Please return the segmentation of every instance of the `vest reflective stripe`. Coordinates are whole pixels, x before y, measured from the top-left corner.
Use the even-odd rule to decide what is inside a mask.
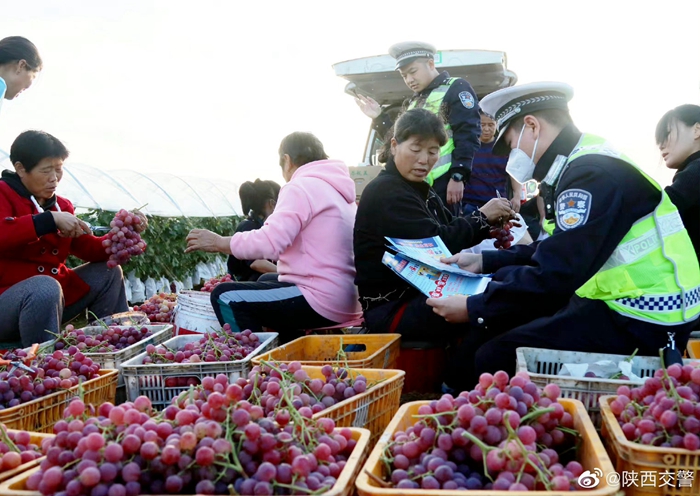
[[[448,136],[448,140],[445,145],[441,147],[440,153],[440,157],[431,171],[426,178],[426,181],[432,186],[435,180],[448,172],[451,166],[452,157],[452,153],[455,148],[450,124],[446,122],[445,127]],[[424,108],[437,115],[440,115],[443,101],[448,90],[457,78],[449,78],[441,85],[434,89],[420,105],[417,104],[417,99],[409,104],[408,110],[415,108]]]
[[[676,207],[656,182],[636,166],[630,158],[616,152],[601,138],[591,135],[583,135],[577,147],[568,157],[568,163],[586,154],[596,154],[616,157],[632,165],[652,184],[661,192],[661,200],[652,213],[636,221],[600,270],[575,293],[582,298],[602,300],[613,310],[629,318],[666,326],[678,325],[695,320],[700,313],[700,268],[691,242]]]

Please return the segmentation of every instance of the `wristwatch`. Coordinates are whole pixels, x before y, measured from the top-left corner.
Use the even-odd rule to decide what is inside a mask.
[[[463,182],[464,180],[464,176],[462,173],[456,172],[451,175],[451,179],[455,181]]]

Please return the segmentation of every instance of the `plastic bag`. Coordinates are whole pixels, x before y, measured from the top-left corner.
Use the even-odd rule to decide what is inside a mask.
[[[127,302],[133,302],[132,297],[131,284],[129,280],[125,278],[124,282],[125,292]]]
[[[154,279],[150,277],[148,277],[145,282],[145,298],[149,298],[156,294],[156,283]]]
[[[185,277],[182,283],[183,287],[183,289],[187,290],[191,290],[193,288],[193,284],[192,277],[190,276],[186,276],[188,277]]]

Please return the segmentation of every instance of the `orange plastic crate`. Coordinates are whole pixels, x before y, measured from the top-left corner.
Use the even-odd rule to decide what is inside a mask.
[[[696,339],[690,339],[687,344],[687,350],[688,356],[692,359],[700,359],[700,340]]]
[[[261,360],[284,362],[298,361],[305,365],[321,366],[327,364],[368,369],[396,369],[400,350],[400,334],[348,334],[346,335],[311,335],[299,338],[284,345],[276,348],[267,353],[258,356],[253,359],[253,364],[258,365]],[[346,351],[347,362],[338,360],[337,356],[342,347],[344,348],[350,345],[366,347],[361,351]]]
[[[0,422],[8,428],[41,433],[52,433],[54,424],[63,418],[63,411],[73,398],[79,397],[79,385],[66,390],[60,391],[11,408],[0,410]],[[118,370],[100,370],[97,377],[82,384],[84,395],[83,399],[86,404],[92,404],[96,406],[104,402],[115,402],[118,377]]]
[[[700,483],[697,479],[700,474],[700,451],[692,451],[678,448],[660,447],[644,445],[632,442],[626,439],[617,419],[610,409],[610,403],[618,396],[601,396],[600,401],[601,410],[603,421],[601,431],[615,468],[619,474],[635,471],[638,475],[642,472],[652,472],[656,474],[657,482],[654,487],[642,487],[638,479],[637,486],[623,487],[626,496],[647,495],[681,496],[694,495],[700,495]],[[681,471],[689,471],[692,475],[692,482],[691,487],[675,487],[677,482],[676,474]],[[658,482],[660,474],[666,472],[673,474],[672,481],[675,486],[662,485]]]
[[[418,401],[404,404],[395,416],[370,454],[366,463],[356,481],[356,486],[359,496],[462,496],[466,494],[489,495],[508,495],[525,496],[529,494],[537,494],[551,496],[566,496],[572,492],[544,491],[532,491],[528,492],[483,490],[461,491],[443,490],[401,489],[383,488],[376,484],[367,474],[368,472],[382,479],[385,465],[381,458],[384,450],[396,431],[404,430],[416,422],[414,416],[418,414],[419,407],[431,403],[428,401]],[[585,470],[601,469],[604,474],[596,488],[579,492],[587,496],[606,496],[616,494],[619,490],[619,484],[610,485],[605,479],[606,475],[613,472],[613,466],[593,425],[582,403],[576,400],[568,399],[558,400],[573,417],[575,430],[581,433],[582,437],[579,460]]]
[[[30,462],[23,464],[12,470],[0,472],[0,482],[8,480],[39,465],[44,457],[40,457]],[[31,443],[36,445],[41,449],[41,442],[46,438],[53,438],[54,434],[49,434],[33,432],[29,432]],[[10,429],[6,429],[8,433],[12,432],[16,433],[20,430]]]
[[[347,462],[336,483],[329,491],[319,494],[319,496],[352,496],[354,493],[354,483],[367,457],[369,449],[369,443],[370,433],[365,429],[355,428],[351,428],[352,434],[352,438],[357,441],[356,447]],[[18,475],[0,484],[0,496],[41,496],[40,492],[26,490],[26,481],[31,474],[40,469],[37,467],[28,471]]]
[[[348,427],[367,428],[371,433],[370,443],[374,444],[391,420],[399,407],[405,372],[400,370],[354,369],[346,369],[352,378],[362,375],[367,378],[368,386],[366,391],[338,403],[315,414],[313,418],[320,418],[324,417],[333,419],[337,427]],[[323,379],[322,367],[301,366],[312,379],[316,378]]]

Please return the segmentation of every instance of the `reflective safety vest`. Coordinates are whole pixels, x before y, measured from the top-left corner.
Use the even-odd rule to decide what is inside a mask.
[[[455,147],[451,128],[449,123],[445,122],[445,129],[448,139],[445,145],[440,148],[440,156],[433,168],[426,178],[426,181],[432,186],[435,180],[449,171],[452,160],[452,153]],[[417,105],[418,98],[409,104],[408,110],[415,108],[424,108],[435,114],[440,116],[443,101],[447,92],[451,86],[458,78],[448,78],[443,84],[434,89],[422,103],[421,105]]]
[[[610,156],[623,160],[633,166],[652,184],[661,192],[661,199],[653,212],[637,220],[599,271],[575,292],[579,297],[604,301],[613,310],[624,316],[638,320],[666,326],[678,325],[695,320],[700,312],[700,269],[694,249],[677,209],[663,189],[628,157],[615,151],[604,139],[593,135],[584,134],[566,162],[591,154]]]
[[[554,231],[556,226],[555,221],[547,219],[545,219],[542,224],[542,227],[545,232],[550,236],[552,235]]]

